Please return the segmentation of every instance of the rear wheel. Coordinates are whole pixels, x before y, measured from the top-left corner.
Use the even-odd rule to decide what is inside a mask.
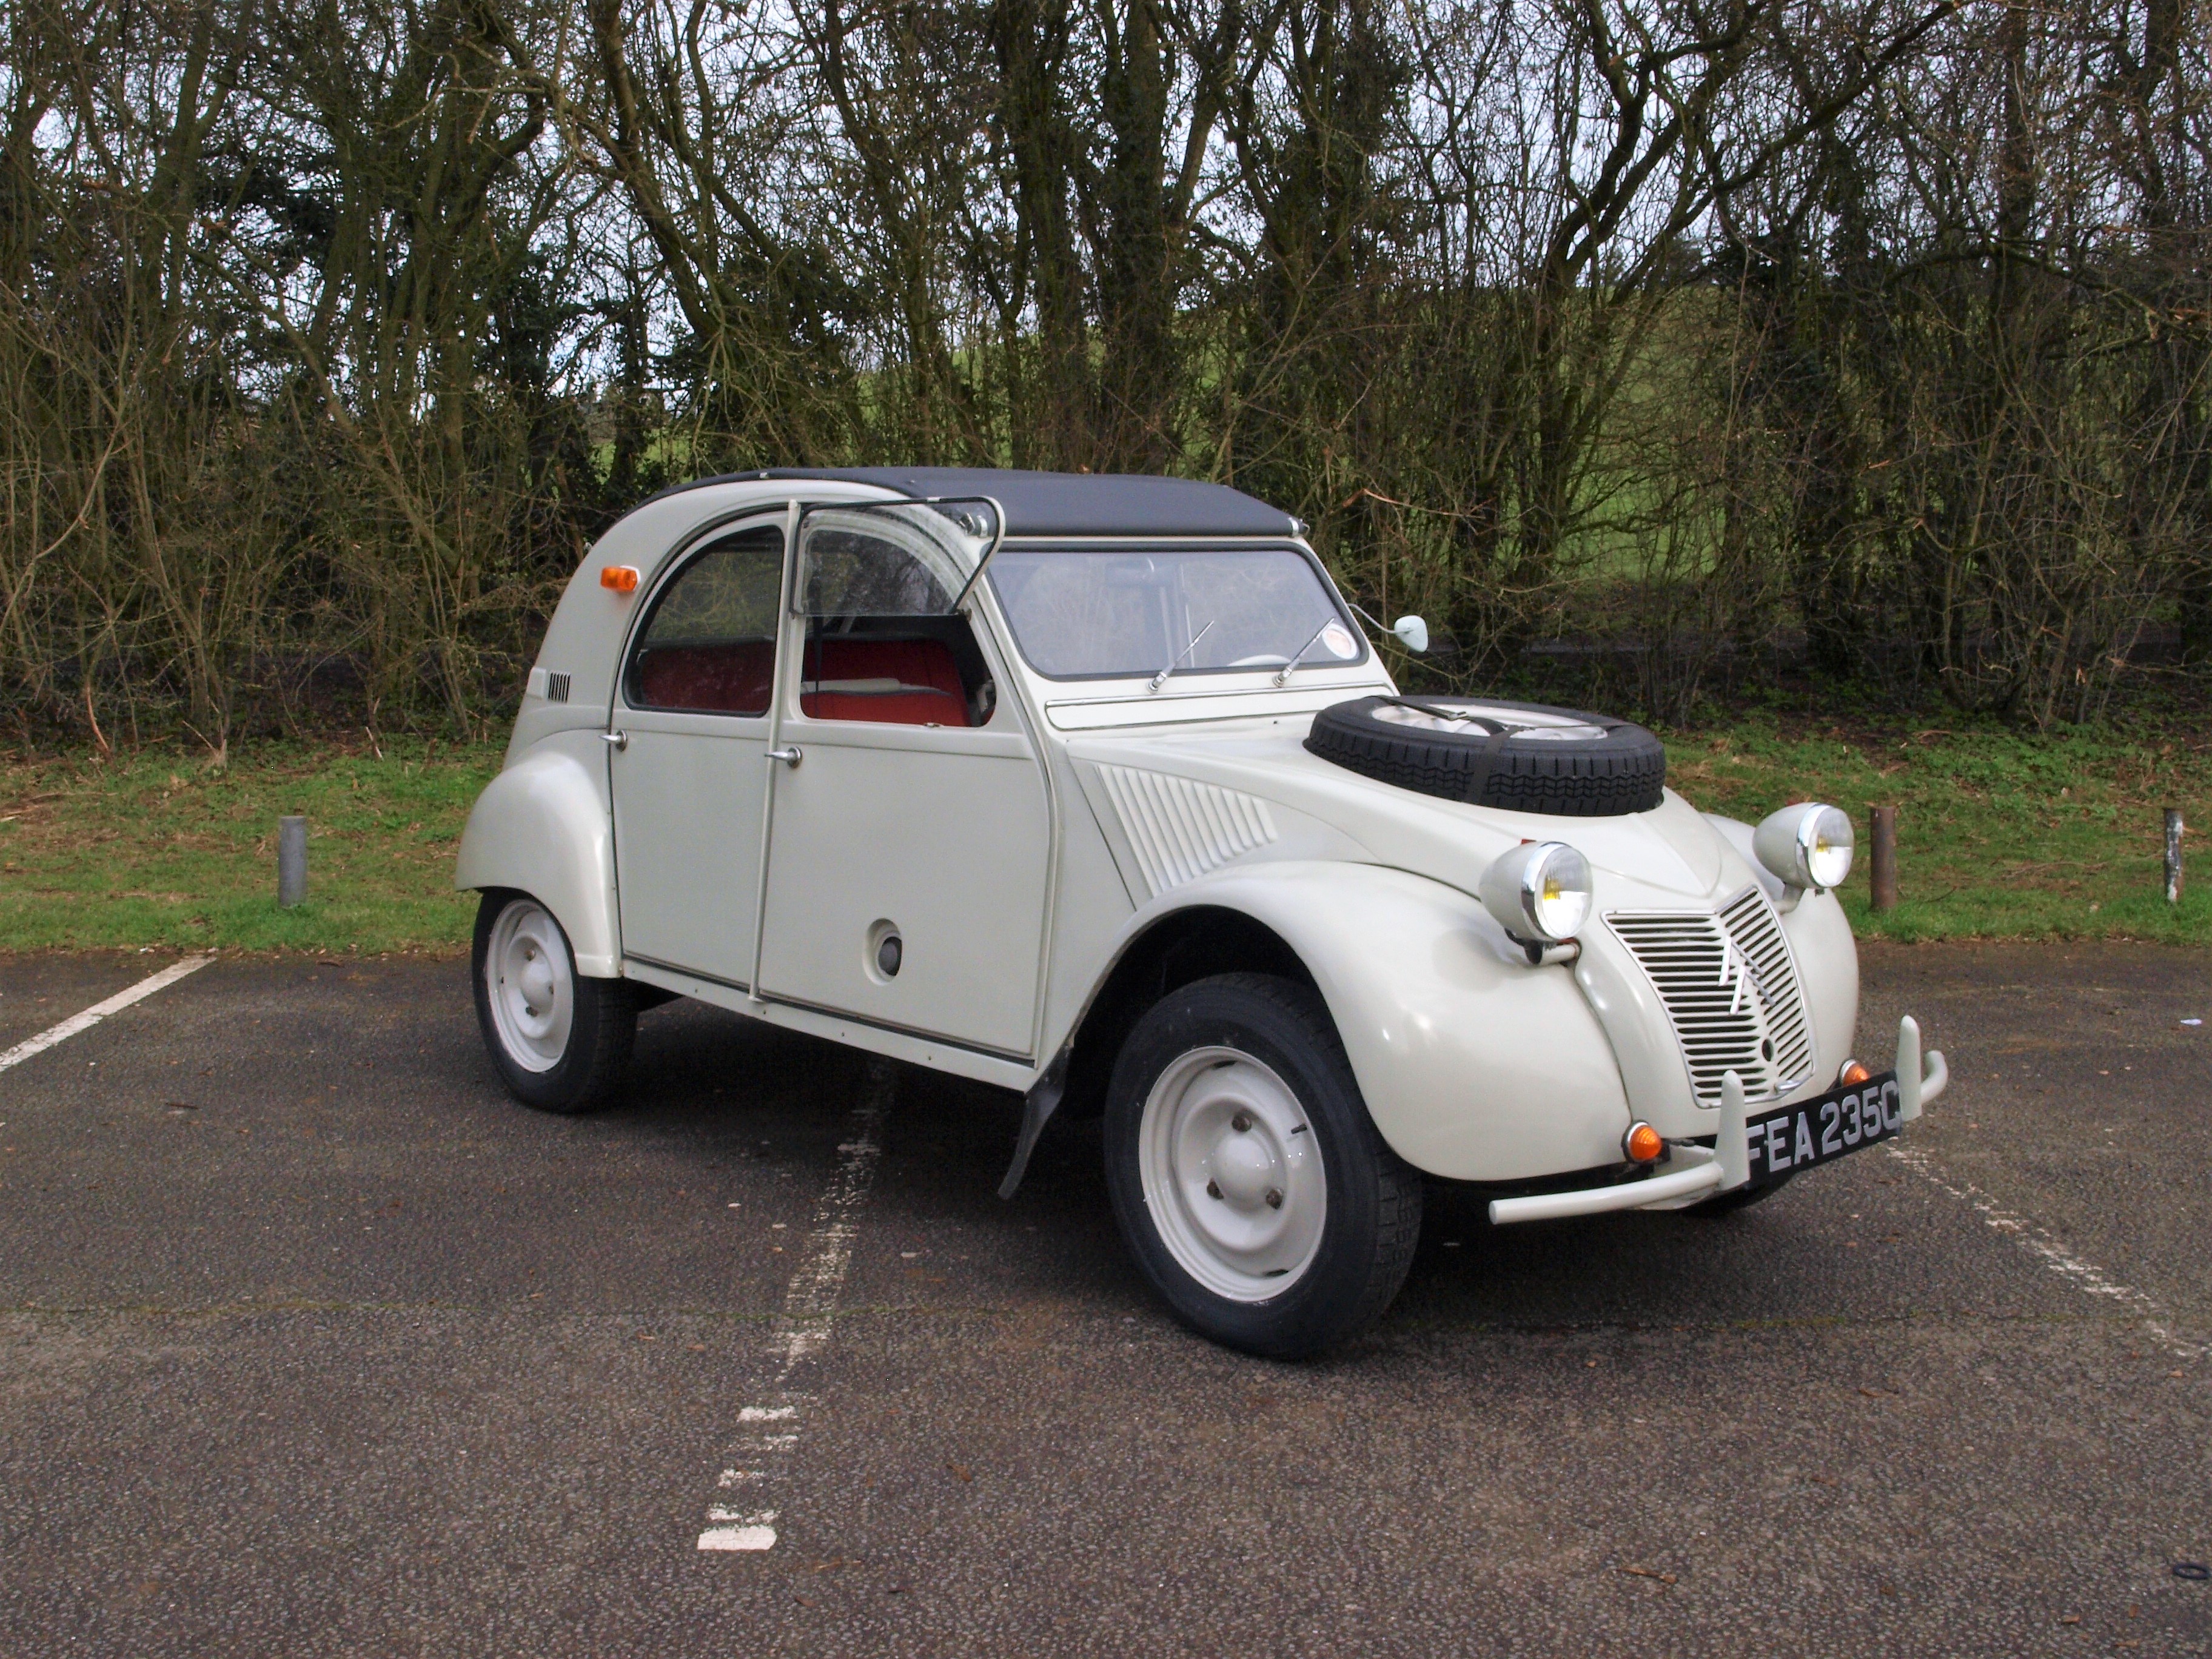
[[[1278,1358],[1308,1356],[1352,1336],[1380,1317],[1404,1279],[1419,1237],[1422,1191],[1419,1176],[1392,1152],[1374,1127],[1326,1008],[1310,988],[1275,976],[1235,973],[1200,981],[1169,994],[1136,1024],[1116,1063],[1106,1113],[1107,1176],[1118,1222],[1145,1276],[1184,1322],[1224,1345]]]
[[[476,924],[472,959],[475,1000],[483,1037],[504,1083],[520,1101],[539,1109],[568,1115],[606,1105],[619,1090],[635,1031],[636,1002],[626,981],[581,977],[564,932],[548,909],[525,894],[494,890],[483,895]]]

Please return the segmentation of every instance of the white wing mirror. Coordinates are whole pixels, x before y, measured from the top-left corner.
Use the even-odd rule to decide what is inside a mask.
[[[1428,627],[1424,618],[1417,615],[1401,617],[1389,629],[1409,651],[1417,653],[1425,653],[1429,649],[1430,639]],[[1350,606],[1356,614],[1380,630],[1382,625],[1378,619],[1355,604]]]

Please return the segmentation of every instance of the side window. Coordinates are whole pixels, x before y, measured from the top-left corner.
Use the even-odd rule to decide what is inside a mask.
[[[855,513],[844,516],[864,522],[854,526],[826,514],[808,522],[803,539],[804,606],[815,618],[946,615],[963,579],[942,549],[902,524],[886,520],[881,531]]]
[[[625,697],[633,708],[749,715],[765,714],[769,705],[781,587],[783,540],[780,529],[762,526],[725,539],[695,555],[659,592],[635,645],[624,680]]]
[[[801,679],[801,711],[812,719],[952,727],[980,726],[989,722],[996,696],[969,625],[951,610],[965,578],[941,535],[931,535],[933,526],[869,508],[811,514],[802,530],[801,604],[809,618]]]

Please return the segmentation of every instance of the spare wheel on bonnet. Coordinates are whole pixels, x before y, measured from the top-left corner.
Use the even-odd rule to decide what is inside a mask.
[[[1572,817],[1614,816],[1651,810],[1661,803],[1665,776],[1665,753],[1657,738],[1639,726],[1582,711],[1460,696],[1367,696],[1333,706],[1318,714],[1305,746],[1317,756],[1372,779],[1440,798],[1506,810]]]

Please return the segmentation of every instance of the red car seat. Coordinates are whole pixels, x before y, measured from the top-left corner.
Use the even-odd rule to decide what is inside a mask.
[[[650,647],[640,653],[637,666],[637,689],[644,705],[661,708],[750,714],[764,714],[769,708],[775,649],[773,641],[763,639],[695,644],[675,644]]]
[[[808,641],[800,707],[808,716],[817,719],[965,727],[972,724],[968,702],[951,649],[940,641],[927,639],[893,640],[861,637],[821,637]]]

